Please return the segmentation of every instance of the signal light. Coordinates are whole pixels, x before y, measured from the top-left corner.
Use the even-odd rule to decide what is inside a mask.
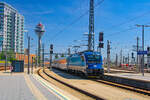
[[[104,43],[99,43],[99,48],[103,48],[104,47]]]
[[[53,48],[53,44],[51,44],[50,47],[51,51]]]
[[[150,56],[150,47],[147,47],[147,56]]]
[[[147,47],[147,51],[150,51],[150,47]]]
[[[103,32],[100,32],[99,35],[99,42],[102,42],[103,40]]]
[[[50,54],[53,54],[53,44],[51,44],[50,47]]]
[[[134,58],[134,53],[132,51],[132,58]]]

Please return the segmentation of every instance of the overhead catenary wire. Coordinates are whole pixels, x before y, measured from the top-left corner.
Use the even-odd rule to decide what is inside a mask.
[[[116,32],[106,35],[105,37],[111,37],[116,35],[120,35],[118,34],[131,30],[137,29],[137,27],[131,27],[127,29],[126,29]],[[144,24],[150,24],[150,22],[146,23]]]
[[[66,30],[69,28],[67,27],[69,27],[76,23],[82,18],[89,13],[89,10],[87,11],[80,16],[65,27],[57,33],[53,35],[51,40],[54,40],[55,39]],[[129,23],[130,22],[134,21],[148,14],[150,12],[146,12],[142,14],[129,19],[130,20],[124,21],[116,25],[114,25],[109,28],[108,29],[109,32],[111,29],[112,28],[121,26]],[[106,35],[106,37],[110,37],[118,35],[124,32],[125,32],[136,29],[136,27],[132,27],[127,29],[126,29],[116,32],[114,32],[110,34]],[[95,7],[96,7],[101,4],[104,0],[102,0],[98,3],[97,3]]]
[[[116,32],[106,35],[105,38],[108,37],[114,36],[127,31],[136,29],[136,27],[131,27],[127,29],[126,29]]]
[[[69,28],[67,27],[69,27],[76,23],[82,18],[89,13],[89,10],[88,10],[76,19],[74,20],[69,24],[57,33],[52,36],[51,39],[52,40],[56,39],[56,37],[57,37],[61,34],[67,29]],[[102,0],[96,4],[94,8],[98,7],[99,5],[103,3],[104,0]]]
[[[52,36],[51,40],[57,39],[56,38],[57,36],[61,34],[67,29],[69,28],[67,27],[69,27],[76,23],[82,18],[89,13],[89,10],[88,10],[80,16],[69,24],[64,28],[54,35]],[[108,28],[107,30],[110,31],[112,28],[124,25],[128,23],[136,20],[150,13],[149,11],[147,12],[146,12],[133,18],[131,18],[128,20],[120,23],[116,25],[114,25]],[[110,35],[105,37],[109,37],[113,35],[112,34],[116,33],[114,34],[124,32],[135,29],[136,28],[128,28],[130,29],[126,29],[122,31],[116,32],[109,34]],[[96,4],[95,7],[96,8],[97,7],[102,3],[103,3],[104,0],[102,0]]]
[[[107,32],[111,30],[112,29],[114,29],[114,27],[119,27],[133,21],[138,19],[150,13],[150,11],[149,11],[147,12],[146,12],[133,18],[131,18],[128,20],[120,23],[116,25],[110,26],[112,27],[106,29],[109,30]],[[105,37],[109,37],[120,34],[120,33],[125,32],[131,30],[136,29],[136,27],[132,27],[124,30],[122,30],[118,32],[114,32],[110,34],[109,34]],[[148,22],[147,24],[149,24]]]
[[[128,24],[128,23],[136,20],[150,13],[150,11],[143,13],[139,15],[129,19],[126,21],[124,21],[118,24],[114,25],[110,26],[112,27],[107,28],[108,31],[112,31],[110,30],[115,28],[113,27],[119,27],[123,25]]]

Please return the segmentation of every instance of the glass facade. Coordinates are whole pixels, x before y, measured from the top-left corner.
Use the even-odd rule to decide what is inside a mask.
[[[5,3],[1,2],[0,3],[0,34],[3,38],[3,50],[12,50],[17,53],[24,53],[24,17],[20,14],[18,13],[16,9],[15,9],[9,5]]]

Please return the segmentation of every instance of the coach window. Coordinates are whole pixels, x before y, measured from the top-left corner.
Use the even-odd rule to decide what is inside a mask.
[[[81,60],[84,61],[84,56],[81,56]]]

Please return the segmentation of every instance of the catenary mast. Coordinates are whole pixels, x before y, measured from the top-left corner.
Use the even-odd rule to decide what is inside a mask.
[[[94,51],[94,0],[90,0],[90,7],[89,20],[89,29],[88,42],[88,50],[90,51]]]

